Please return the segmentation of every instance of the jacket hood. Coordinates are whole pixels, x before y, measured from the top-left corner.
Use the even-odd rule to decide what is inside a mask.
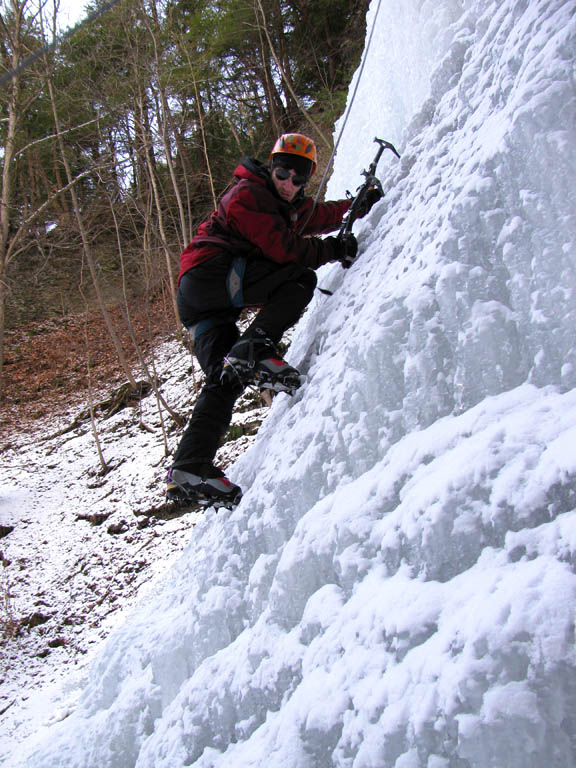
[[[234,171],[234,176],[238,179],[247,179],[273,186],[270,174],[268,167],[259,161],[253,158],[245,157]]]
[[[238,180],[247,179],[267,186],[276,197],[282,200],[278,193],[272,180],[269,167],[258,160],[250,157],[245,157],[234,171],[234,175]],[[303,188],[298,191],[290,205],[298,207],[305,197]]]

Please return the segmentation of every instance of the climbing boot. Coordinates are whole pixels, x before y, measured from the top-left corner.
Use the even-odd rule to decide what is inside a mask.
[[[286,392],[292,395],[301,385],[301,380],[299,372],[282,359],[273,343],[267,337],[250,337],[241,339],[233,346],[225,359],[221,378],[223,382],[240,382],[242,386],[253,384],[262,389],[269,389],[279,392]]]
[[[185,468],[170,468],[167,479],[166,498],[167,503],[196,505],[204,507],[208,506],[234,508],[240,501],[242,497],[241,489],[229,480],[220,469],[209,463],[188,464]]]

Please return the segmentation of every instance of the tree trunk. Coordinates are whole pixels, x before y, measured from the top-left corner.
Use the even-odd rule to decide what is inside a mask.
[[[70,193],[74,214],[82,242],[84,255],[89,268],[98,304],[123,371],[131,386],[136,388],[136,382],[115,330],[110,316],[107,310],[99,279],[95,261],[81,211],[75,187],[71,185]],[[56,103],[52,81],[48,77],[47,82],[61,158],[68,184],[73,184],[73,178],[60,130]]]
[[[144,8],[144,17],[147,21],[147,27],[154,47],[155,67],[157,77],[156,88],[159,96],[161,109],[157,110],[157,120],[160,130],[165,157],[179,214],[181,241],[181,250],[190,241],[190,236],[181,195],[175,172],[172,154],[172,144],[169,133],[170,125],[170,112],[166,90],[162,82],[162,74],[163,66],[157,39],[160,28],[155,0],[150,0],[150,9],[154,27],[149,23],[149,16]]]
[[[162,202],[156,174],[153,150],[153,144],[144,96],[141,92],[137,99],[138,122],[141,144],[141,150],[144,156],[146,164],[148,181],[151,188],[156,212],[157,222],[162,248],[164,253],[168,280],[176,326],[179,331],[181,327],[176,296],[176,284],[173,269],[172,257],[165,229]]]
[[[15,169],[14,165],[16,136],[19,114],[19,97],[21,90],[21,82],[20,75],[16,72],[11,79],[8,107],[8,117],[2,172],[2,187],[0,193],[0,397],[3,391],[4,346],[5,334],[5,312],[7,288],[6,277],[9,256],[10,232],[12,221],[12,193]],[[26,0],[22,4],[16,0],[12,0],[11,9],[13,16],[13,29],[4,31],[11,37],[11,55],[9,60],[12,70],[16,70],[20,60],[23,56],[21,35],[23,20],[23,13]]]

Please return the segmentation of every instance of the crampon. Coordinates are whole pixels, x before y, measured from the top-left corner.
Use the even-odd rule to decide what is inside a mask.
[[[197,472],[174,468],[170,470],[167,480],[166,493],[166,503],[178,508],[191,507],[208,507],[232,509],[237,506],[242,497],[241,489],[227,478],[222,471],[211,465],[203,465]]]

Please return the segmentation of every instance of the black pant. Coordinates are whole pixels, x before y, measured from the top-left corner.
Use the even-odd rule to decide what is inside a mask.
[[[243,306],[261,306],[260,310],[243,337],[251,337],[256,329],[263,331],[270,340],[277,344],[285,331],[296,322],[311,299],[316,285],[316,276],[313,271],[294,262],[283,265],[267,260],[237,262],[229,254],[221,254],[190,270],[181,279],[178,294],[179,313],[184,326],[195,332],[195,354],[206,376],[206,381],[174,457],[173,466],[182,468],[189,464],[212,463],[231,420],[234,404],[243,389],[239,384],[221,384],[220,378],[224,358],[240,336],[236,323]]]

